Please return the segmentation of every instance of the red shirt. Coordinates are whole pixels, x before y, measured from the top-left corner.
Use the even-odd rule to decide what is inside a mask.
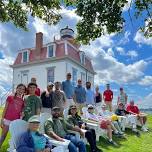
[[[7,106],[6,112],[4,118],[11,121],[18,119],[20,119],[21,113],[23,109],[24,105],[24,102],[22,98],[16,97],[14,99],[14,96],[8,96],[6,101],[8,104],[8,108]]]
[[[137,106],[133,105],[135,106],[132,106],[128,105],[126,110],[129,112],[132,112],[136,114],[139,114],[139,110]]]
[[[105,90],[103,94],[104,100],[107,101],[112,101],[113,97],[113,92],[110,90]]]
[[[40,96],[40,90],[37,86],[36,92],[35,90],[35,95]]]
[[[40,96],[41,95],[40,90],[37,86],[35,93],[36,96]],[[28,88],[27,90],[27,96],[29,93]]]

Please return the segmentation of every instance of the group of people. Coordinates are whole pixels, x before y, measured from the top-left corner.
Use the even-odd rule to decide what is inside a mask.
[[[120,95],[118,98],[118,107],[114,110],[112,107],[113,93],[110,89],[110,85],[107,83],[106,89],[102,95],[99,91],[99,87],[96,87],[95,92],[92,90],[90,82],[86,82],[86,89],[82,85],[82,81],[79,79],[76,87],[74,87],[71,78],[71,73],[67,73],[66,81],[61,82],[54,82],[56,83],[49,82],[46,90],[41,93],[41,91],[36,82],[36,78],[32,78],[30,82],[27,87],[23,84],[19,84],[16,88],[15,94],[8,96],[3,112],[0,126],[1,124],[2,131],[0,139],[0,148],[7,135],[11,121],[18,119],[23,119],[29,123],[29,128],[26,133],[22,135],[18,145],[17,152],[51,152],[52,146],[48,139],[45,136],[38,132],[38,130],[40,123],[39,117],[40,113],[51,113],[52,117],[46,121],[44,126],[45,132],[48,136],[53,138],[56,140],[64,142],[65,139],[70,140],[69,147],[69,152],[77,152],[77,147],[79,150],[79,152],[86,152],[86,147],[83,141],[75,136],[75,135],[68,132],[68,130],[72,130],[80,133],[81,136],[86,138],[90,146],[91,152],[96,152],[100,151],[96,145],[96,133],[94,129],[88,127],[86,123],[82,120],[83,114],[82,108],[87,105],[87,112],[86,116],[88,120],[95,122],[100,122],[100,128],[107,130],[107,135],[109,143],[114,145],[115,143],[112,138],[113,133],[118,136],[123,136],[125,129],[125,123],[129,120],[131,123],[134,131],[138,133],[136,127],[136,120],[140,119],[139,120],[142,126],[142,131],[147,131],[148,129],[146,126],[146,115],[142,114],[137,107],[132,100],[128,106],[127,103],[127,96],[123,89],[124,88],[120,88]],[[68,109],[68,116],[65,118],[62,112],[66,109]],[[98,113],[95,113],[95,107],[100,107]],[[121,118],[123,123],[120,124],[119,118]],[[103,105],[102,99],[105,101]]]

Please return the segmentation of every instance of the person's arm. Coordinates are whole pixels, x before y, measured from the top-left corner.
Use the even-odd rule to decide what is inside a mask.
[[[111,98],[113,101],[113,92],[111,90]]]
[[[100,93],[100,99],[102,103],[102,93]]]
[[[40,98],[38,97],[37,96],[38,99],[36,103],[36,115],[40,115],[42,104],[42,102]]]
[[[54,139],[58,141],[60,141],[64,142],[64,139],[59,136],[55,133],[54,132],[52,127],[52,123],[54,122],[47,121],[45,124],[45,132],[48,136],[53,138]]]
[[[66,107],[67,102],[65,93],[63,91],[63,98],[64,104]]]
[[[80,133],[81,137],[84,137],[84,133],[82,131],[78,126],[74,126],[72,129],[72,130]]]
[[[8,105],[9,104],[7,100],[6,103],[1,117],[1,122],[0,126],[3,127],[4,124],[3,123],[4,117],[6,113]]]
[[[105,101],[105,92],[104,90],[103,97],[104,103]]]
[[[125,104],[127,104],[127,101],[128,97],[125,93]]]
[[[17,152],[35,152],[34,147],[32,148],[29,147],[28,142],[27,136],[25,135],[26,134],[22,135],[19,141],[19,144],[17,146]]]

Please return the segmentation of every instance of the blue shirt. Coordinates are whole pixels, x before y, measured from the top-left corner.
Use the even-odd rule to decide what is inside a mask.
[[[71,81],[69,80],[65,80],[67,81],[63,81],[62,84],[62,88],[65,93],[67,99],[73,98],[74,92],[74,87]]]
[[[94,99],[94,92],[90,89],[86,89],[86,104],[95,104]]]
[[[84,89],[81,85],[77,85],[79,86],[75,87],[75,91],[76,101],[78,103],[84,103],[86,100],[86,94],[85,87]]]
[[[45,148],[46,142],[46,138],[44,136],[40,136],[35,133],[37,132],[31,132],[32,137],[34,142],[34,147],[36,151],[39,150],[44,150]]]

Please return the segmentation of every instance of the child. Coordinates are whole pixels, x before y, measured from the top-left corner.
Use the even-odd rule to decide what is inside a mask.
[[[25,96],[25,106],[23,112],[23,120],[28,121],[29,118],[34,115],[39,115],[41,110],[41,105],[42,105],[41,100],[37,95],[36,97],[35,93],[37,86],[35,83],[29,83],[28,86],[29,95]]]
[[[9,125],[13,120],[20,119],[21,115],[24,105],[24,103],[23,96],[26,90],[26,89],[25,85],[21,84],[19,84],[16,89],[16,91],[15,95],[11,95],[7,97],[5,107],[3,111],[1,122],[1,125],[0,123],[2,130],[2,131],[0,139],[0,148],[3,143],[7,135],[9,129]]]

